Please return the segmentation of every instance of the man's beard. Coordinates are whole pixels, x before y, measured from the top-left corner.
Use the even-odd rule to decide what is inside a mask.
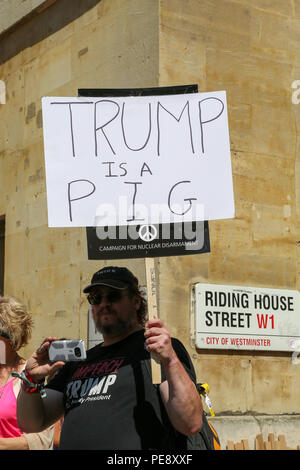
[[[117,317],[115,317],[115,321],[114,322],[109,324],[105,324],[105,322],[102,322],[100,318],[96,324],[96,327],[99,332],[107,336],[113,337],[124,334],[130,332],[133,327],[134,322],[134,318],[121,319]]]

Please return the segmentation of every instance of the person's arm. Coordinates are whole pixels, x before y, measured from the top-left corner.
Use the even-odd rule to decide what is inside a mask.
[[[28,444],[26,439],[23,435],[18,437],[6,438],[0,438],[0,450],[28,450]]]
[[[42,431],[54,423],[64,414],[63,393],[55,390],[47,389],[46,393],[46,397],[42,398],[39,393],[26,393],[21,386],[17,401],[17,419],[19,428],[26,433],[34,433]],[[57,362],[52,364],[49,360],[48,353],[49,344],[57,338],[47,338],[36,352],[31,356],[26,365],[26,369],[36,384],[48,375],[53,373],[65,364],[63,362]]]
[[[38,433],[25,433],[22,435],[26,438],[29,450],[52,450],[54,445],[54,426],[49,427],[43,431]]]
[[[23,391],[21,386],[17,401],[17,419],[18,425],[21,431],[27,433],[37,433],[44,430],[53,424],[64,415],[63,397],[63,393],[59,392],[55,390],[47,389],[45,398],[41,398],[40,393],[28,393]]]
[[[145,333],[146,343],[146,349],[150,352],[155,352],[164,368],[166,379],[160,386],[160,393],[169,418],[172,424],[176,430],[185,435],[191,435],[199,432],[202,426],[202,402],[196,387],[178,358],[172,346],[170,335],[168,331],[164,326],[161,320],[157,319],[153,320],[149,320],[146,326],[148,328]]]
[[[53,445],[53,428],[49,428],[41,433],[36,433],[24,434],[18,437],[6,438],[0,438],[0,450],[33,450],[52,449]]]

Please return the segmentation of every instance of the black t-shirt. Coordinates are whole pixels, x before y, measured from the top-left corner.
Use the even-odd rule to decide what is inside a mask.
[[[59,449],[119,450],[162,449],[168,449],[172,447],[172,443],[168,438],[171,426],[160,397],[158,389],[152,382],[149,355],[145,348],[144,330],[139,330],[115,344],[103,347],[101,344],[87,351],[87,360],[80,362],[71,362],[66,364],[49,383],[46,387],[62,392],[64,396],[65,414]],[[181,342],[176,339],[172,338],[172,344],[177,355],[191,378],[195,383],[195,372],[189,356]]]

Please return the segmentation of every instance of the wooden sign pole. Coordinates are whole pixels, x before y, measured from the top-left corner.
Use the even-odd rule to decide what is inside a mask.
[[[157,289],[155,267],[154,258],[146,258],[145,257],[147,290],[148,310],[149,319],[154,319],[159,318],[158,312],[157,299]],[[154,359],[152,354],[151,360],[152,380],[153,384],[157,384],[161,383],[161,368],[159,363]]]

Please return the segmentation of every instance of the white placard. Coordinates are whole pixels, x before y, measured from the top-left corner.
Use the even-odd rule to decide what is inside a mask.
[[[294,290],[285,290],[239,286],[230,286],[200,283],[195,285],[195,316],[196,348],[251,350],[276,351],[300,351],[300,305],[299,292]]]
[[[234,217],[234,204],[226,96],[224,91],[206,93],[195,93],[175,95],[101,98],[71,97],[43,97],[42,102],[48,209],[48,223],[49,227],[96,226],[107,226],[187,222]]]

